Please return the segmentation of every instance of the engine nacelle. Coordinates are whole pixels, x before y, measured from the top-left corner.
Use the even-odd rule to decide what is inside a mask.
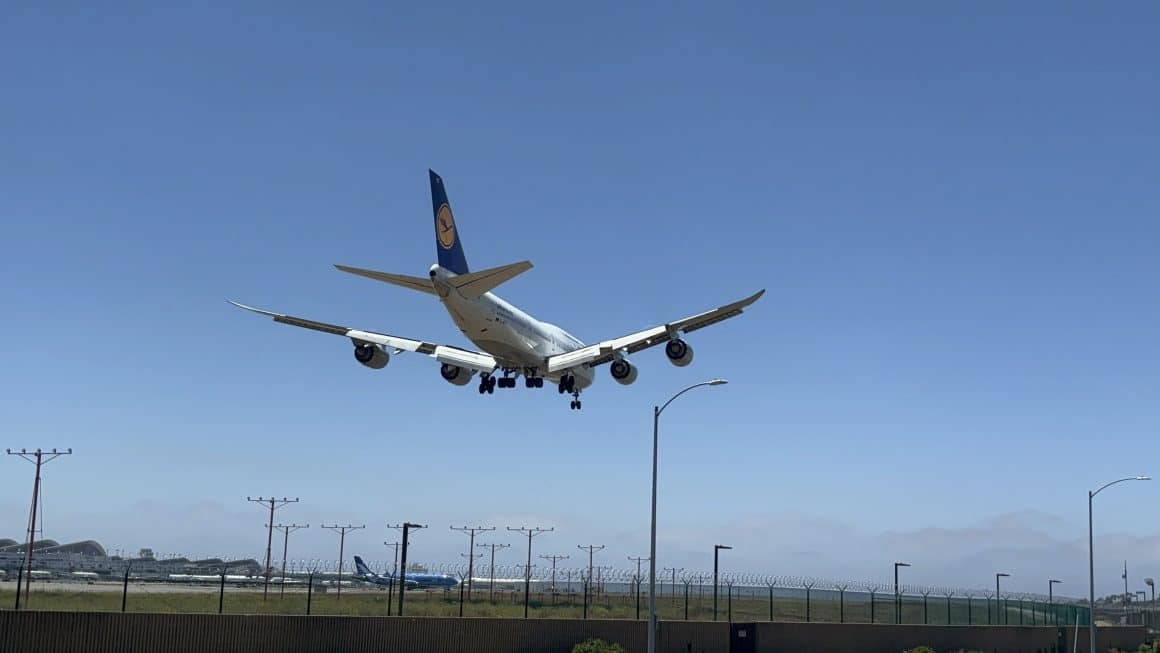
[[[354,353],[355,359],[363,365],[369,368],[378,370],[384,368],[389,362],[390,357],[387,351],[377,345],[369,343],[363,343],[355,346]]]
[[[441,365],[440,372],[443,379],[455,385],[460,386],[468,384],[471,380],[476,371],[445,363]]]
[[[620,359],[616,359],[610,365],[610,374],[614,380],[623,385],[629,385],[636,381],[638,374],[638,369],[626,360]]]
[[[676,366],[681,367],[687,366],[692,362],[694,353],[692,347],[686,342],[680,339],[673,339],[666,344],[665,351],[666,355],[670,362]]]

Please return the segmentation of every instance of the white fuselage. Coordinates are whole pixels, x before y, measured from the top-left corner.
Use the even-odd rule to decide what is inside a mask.
[[[481,349],[496,358],[502,367],[511,368],[516,374],[526,374],[530,368],[536,375],[557,383],[562,373],[548,374],[544,368],[547,357],[573,351],[584,346],[581,341],[557,326],[536,319],[490,292],[482,294],[477,298],[467,298],[445,281],[457,275],[436,264],[430,268],[430,276],[442,303],[457,326],[468,339]],[[579,389],[588,387],[593,381],[593,371],[586,366],[569,370],[575,379],[575,386]]]

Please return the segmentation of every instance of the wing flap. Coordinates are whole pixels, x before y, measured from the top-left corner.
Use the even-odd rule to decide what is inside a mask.
[[[234,305],[245,310],[270,317],[276,322],[330,334],[347,337],[357,343],[370,343],[392,348],[396,350],[420,353],[431,357],[439,361],[482,372],[491,372],[498,366],[496,360],[489,355],[464,349],[418,340],[351,328],[278,313],[230,301]]]
[[[492,372],[497,366],[497,362],[492,356],[485,354],[447,346],[436,346],[432,355],[440,362],[482,372]]]
[[[687,333],[716,324],[741,314],[745,308],[757,301],[766,292],[762,290],[741,300],[692,316],[615,339],[606,341],[548,358],[547,367],[549,372],[555,372],[586,364],[594,366],[610,362],[615,356],[615,352],[634,353],[666,342],[682,333]]]

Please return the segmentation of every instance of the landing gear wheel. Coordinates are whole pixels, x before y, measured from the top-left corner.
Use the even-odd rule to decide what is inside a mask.
[[[525,387],[529,389],[535,387],[536,379],[531,377],[525,377]]]
[[[542,388],[544,384],[544,379],[541,377],[536,377],[534,380],[534,387],[538,388]]]
[[[575,394],[575,377],[569,374],[562,377],[560,381],[561,393],[566,392]]]

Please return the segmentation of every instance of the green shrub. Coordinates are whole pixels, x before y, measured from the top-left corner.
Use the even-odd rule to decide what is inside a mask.
[[[626,653],[625,648],[619,644],[606,642],[600,639],[591,638],[575,645],[572,650],[572,653]]]
[[[914,648],[908,650],[907,653],[936,653],[935,649],[925,645],[921,645]]]

